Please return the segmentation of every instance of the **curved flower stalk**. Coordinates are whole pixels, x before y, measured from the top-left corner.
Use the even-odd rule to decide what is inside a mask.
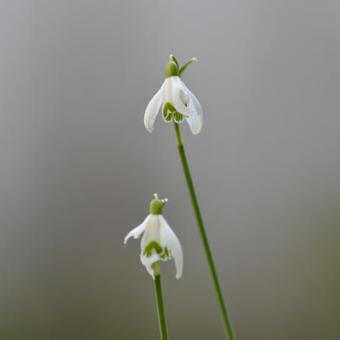
[[[188,60],[180,69],[176,58],[171,54],[166,69],[166,78],[158,92],[153,96],[146,108],[144,116],[144,124],[147,131],[151,133],[154,127],[154,123],[160,111],[162,111],[162,115],[165,122],[173,122],[180,123],[186,120],[193,134],[197,134],[201,131],[203,122],[202,108],[197,98],[187,87],[181,79],[180,76],[189,65],[198,60],[195,58]]]
[[[166,261],[174,259],[176,270],[176,278],[178,279],[182,276],[183,264],[183,254],[180,242],[175,234],[161,213],[163,207],[166,203],[167,199],[160,200],[157,194],[155,194],[153,199],[150,204],[150,213],[140,225],[130,231],[124,239],[124,244],[127,244],[128,239],[132,237],[136,239],[140,237],[143,234],[141,241],[141,253],[140,255],[141,261],[150,275],[155,278],[154,264],[160,261]]]

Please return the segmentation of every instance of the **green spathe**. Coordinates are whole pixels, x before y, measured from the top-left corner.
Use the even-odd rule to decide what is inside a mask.
[[[169,58],[169,60],[166,66],[166,72],[165,70],[166,75],[166,79],[167,78],[174,76],[181,76],[182,74],[190,64],[197,61],[197,58],[192,58],[187,61],[180,67],[178,62],[174,55],[170,55]]]
[[[179,70],[179,76],[181,76],[181,75],[186,69],[186,68],[194,62],[197,62],[197,58],[192,58],[190,59],[186,62],[185,63]]]

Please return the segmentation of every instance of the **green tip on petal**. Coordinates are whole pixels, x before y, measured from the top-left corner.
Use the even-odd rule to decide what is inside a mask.
[[[159,194],[154,194],[154,199],[150,202],[149,213],[154,215],[158,215],[162,214],[162,210],[164,206],[167,202],[169,200],[165,199],[160,199],[158,195]]]

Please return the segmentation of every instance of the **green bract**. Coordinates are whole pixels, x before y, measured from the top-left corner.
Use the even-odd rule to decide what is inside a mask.
[[[172,55],[170,55],[169,58],[169,60],[166,66],[166,77],[168,78],[174,76],[181,76],[181,75],[186,69],[190,64],[197,61],[197,58],[192,58],[185,62],[181,68],[176,58]]]

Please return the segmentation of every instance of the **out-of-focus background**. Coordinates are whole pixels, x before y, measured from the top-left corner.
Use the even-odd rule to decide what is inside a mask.
[[[175,281],[173,263],[163,266],[165,298],[171,339],[224,339],[219,315],[178,158],[172,126],[158,119],[152,136],[144,130],[143,121],[145,105],[164,80],[164,67],[169,53],[173,53],[183,62],[194,55],[200,60],[184,74],[184,80],[201,101],[205,120],[202,133],[194,137],[184,125],[183,133],[212,246],[238,340],[340,340],[340,248],[340,135],[339,131],[340,81],[340,4],[336,1],[279,0],[177,1],[101,1],[75,0],[69,1],[13,0],[0,2],[0,289],[0,338],[6,340],[101,340],[158,339],[152,281],[139,261],[139,242],[133,240],[124,249],[122,241],[127,232],[145,218],[149,201],[155,191],[170,200],[164,213],[183,244],[185,259],[183,279]]]

